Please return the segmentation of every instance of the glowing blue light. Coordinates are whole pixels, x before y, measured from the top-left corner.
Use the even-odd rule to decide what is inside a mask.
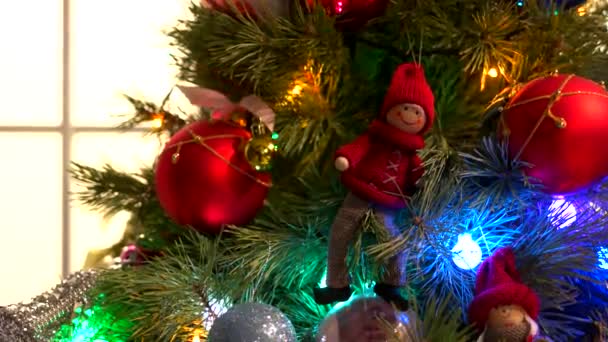
[[[524,3],[523,1],[517,1],[516,5],[519,7],[523,7]]]
[[[599,268],[606,270],[608,270],[608,248],[604,247],[599,250],[598,254]]]
[[[576,221],[577,217],[577,211],[575,207],[569,202],[565,201],[563,197],[555,197],[552,202],[549,208],[549,213],[548,217],[550,218],[553,225],[558,225],[558,228],[563,228],[567,227],[571,225]]]
[[[466,270],[470,270],[475,268],[481,263],[482,259],[482,251],[478,243],[473,240],[471,234],[467,233],[459,235],[457,242],[451,251],[453,255],[452,259],[455,265],[460,268]]]

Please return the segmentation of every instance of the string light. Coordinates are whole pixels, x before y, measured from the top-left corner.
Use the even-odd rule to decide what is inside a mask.
[[[299,81],[295,81],[295,83],[293,87],[288,92],[288,93],[285,98],[288,102],[294,102],[296,97],[300,96],[302,93],[306,85],[304,82],[297,80]]]
[[[201,336],[203,333],[204,332],[200,329],[196,329],[193,333],[191,342],[201,342]]]
[[[570,203],[566,201],[563,197],[559,196],[554,198],[549,208],[549,212],[548,217],[550,218],[553,225],[558,225],[558,228],[565,228],[571,225],[576,221],[577,217],[577,211],[575,207]]]
[[[489,69],[486,68],[485,67],[481,76],[481,82],[480,89],[481,91],[485,90],[486,82],[487,77],[495,78],[498,77],[499,73],[497,69],[493,67]]]
[[[458,267],[465,270],[470,270],[475,268],[481,263],[482,259],[482,251],[478,243],[473,240],[471,234],[465,233],[458,236],[457,242],[451,251],[453,256],[452,257],[454,264]]]
[[[296,84],[293,88],[289,93],[293,96],[296,96],[301,94],[303,88],[300,84]]]
[[[579,16],[582,16],[586,15],[587,11],[586,7],[584,6],[582,6],[577,9],[577,12]]]
[[[602,247],[598,252],[599,269],[600,268],[606,270],[608,270],[608,248],[604,247]]]
[[[343,3],[342,1],[338,1],[336,4],[336,13],[341,14],[343,11]]]
[[[158,129],[162,128],[164,124],[164,116],[161,114],[155,114],[152,119],[151,121],[152,125],[153,128]]]

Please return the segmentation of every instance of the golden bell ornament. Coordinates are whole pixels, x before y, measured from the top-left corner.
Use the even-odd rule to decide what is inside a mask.
[[[246,145],[244,153],[248,161],[253,168],[258,171],[269,171],[271,168],[274,155],[277,149],[277,146],[270,135],[265,135],[263,136],[254,136]]]
[[[279,149],[275,141],[278,137],[278,134],[269,131],[267,127],[258,119],[251,126],[252,137],[246,145],[245,148],[244,153],[250,165],[257,171],[265,172],[271,170],[274,154]]]

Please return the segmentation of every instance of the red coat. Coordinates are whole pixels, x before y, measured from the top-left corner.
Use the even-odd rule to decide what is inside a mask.
[[[396,209],[404,208],[406,204],[405,196],[412,195],[415,189],[416,183],[424,172],[421,160],[416,152],[424,147],[424,140],[422,136],[406,133],[382,121],[377,120],[372,123],[367,131],[350,144],[345,145],[338,149],[336,157],[345,157],[349,163],[349,168],[342,173],[342,182],[352,193],[364,199],[379,205]]]

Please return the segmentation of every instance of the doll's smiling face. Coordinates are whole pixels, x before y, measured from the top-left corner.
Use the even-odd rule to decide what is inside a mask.
[[[414,104],[403,103],[395,106],[390,109],[387,114],[387,122],[391,125],[409,134],[416,134],[421,132],[426,123],[426,114],[421,106]]]
[[[525,322],[525,310],[521,306],[515,305],[504,305],[492,309],[489,314],[488,323],[487,321],[488,326],[495,328],[502,329],[508,329],[518,325]]]

